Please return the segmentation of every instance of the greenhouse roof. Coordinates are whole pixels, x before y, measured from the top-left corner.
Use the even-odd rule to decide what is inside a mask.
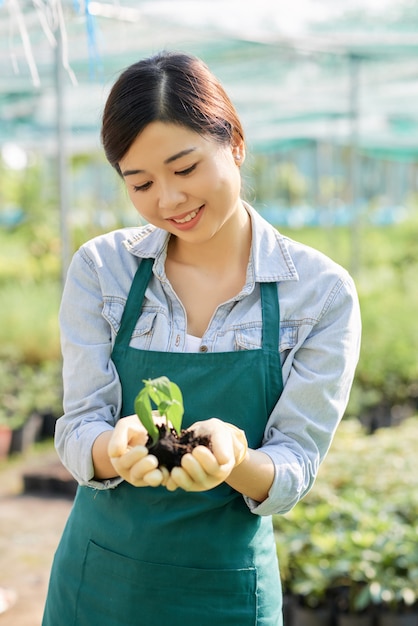
[[[62,102],[62,111],[70,151],[91,150],[98,146],[101,110],[108,90],[120,70],[142,57],[163,49],[181,49],[198,55],[206,61],[223,82],[241,114],[250,146],[257,151],[281,150],[300,143],[321,141],[345,144],[355,141],[361,149],[392,158],[417,158],[418,151],[418,6],[405,0],[341,0],[337,3],[330,0],[259,0],[255,3],[231,0],[119,0],[114,2],[63,0],[0,0],[0,146],[10,141],[32,149],[55,150],[57,141],[57,100]],[[56,53],[59,37],[62,42],[61,52]]]

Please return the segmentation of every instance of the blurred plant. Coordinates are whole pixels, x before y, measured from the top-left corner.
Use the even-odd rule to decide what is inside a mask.
[[[37,366],[1,360],[0,365],[0,396],[2,400],[0,407],[0,422],[14,429],[22,425],[33,413],[43,414],[51,414],[57,417],[62,414],[62,395],[61,366],[60,362],[48,362]]]
[[[416,493],[416,440],[418,433],[418,418],[411,418],[398,427],[380,430],[373,435],[366,435],[360,424],[351,420],[342,423],[312,491],[289,514],[273,517],[284,589],[302,599],[305,605],[315,607],[332,600],[340,612],[362,612],[376,604],[400,611],[416,604],[418,595],[418,555],[416,548],[418,509],[418,497]]]

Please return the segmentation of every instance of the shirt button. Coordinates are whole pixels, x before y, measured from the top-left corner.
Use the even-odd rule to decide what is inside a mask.
[[[200,352],[208,352],[208,346],[204,345],[201,345],[199,349]]]

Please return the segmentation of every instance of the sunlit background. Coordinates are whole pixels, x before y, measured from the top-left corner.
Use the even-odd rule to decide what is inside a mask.
[[[80,2],[75,0],[42,1],[3,0],[0,4],[0,60],[1,66],[0,101],[2,157],[8,168],[24,168],[32,157],[57,160],[61,167],[59,183],[64,223],[86,209],[80,198],[86,191],[80,170],[71,177],[67,160],[98,152],[100,116],[109,87],[119,72],[131,62],[162,49],[181,49],[202,57],[222,80],[237,107],[245,126],[252,161],[247,169],[249,199],[271,220],[291,227],[324,223],[345,224],[374,206],[367,218],[378,224],[404,219],[411,195],[417,192],[416,158],[418,141],[417,100],[418,43],[416,3],[405,1],[343,1],[311,0],[242,2],[230,0]],[[113,193],[112,180],[98,169],[89,172],[87,185],[95,190],[95,209],[102,219],[114,220],[114,207],[106,208]]]

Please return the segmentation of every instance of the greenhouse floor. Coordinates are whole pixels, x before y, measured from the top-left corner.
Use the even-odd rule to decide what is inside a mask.
[[[59,463],[55,452],[51,446],[41,450],[30,451],[19,457],[0,462],[0,587],[11,589],[17,594],[16,602],[11,608],[0,614],[0,626],[40,626],[47,589],[52,559],[72,504],[72,480]]]

